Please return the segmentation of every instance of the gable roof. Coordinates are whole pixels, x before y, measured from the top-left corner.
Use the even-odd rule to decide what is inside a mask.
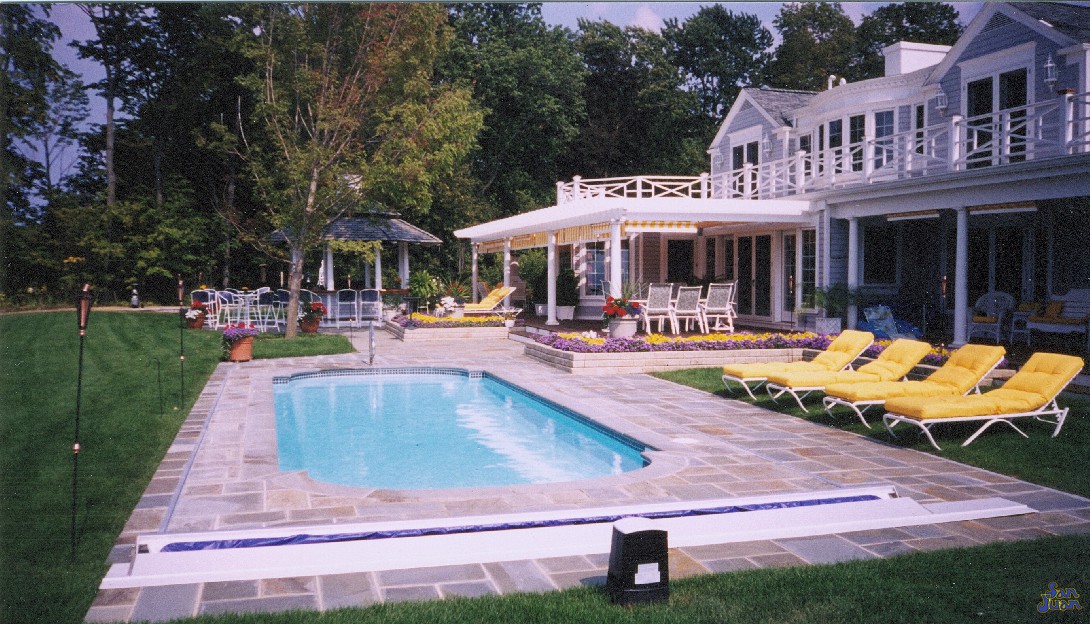
[[[1013,3],[1011,6],[1035,19],[1045,22],[1055,29],[1080,42],[1090,42],[1090,7],[1069,4],[1050,2],[1026,2],[1024,3]]]
[[[424,245],[438,245],[443,242],[433,235],[398,218],[396,213],[374,213],[366,217],[342,217],[329,224],[323,231],[321,240],[405,242]],[[288,239],[283,231],[277,230],[270,235],[270,239],[275,242],[282,242]]]
[[[720,126],[710,145],[710,150],[720,143],[737,114],[744,109],[744,105],[748,103],[757,108],[770,123],[778,127],[789,127],[793,124],[794,111],[805,106],[816,94],[815,92],[771,88],[767,87],[745,87],[740,92]]]

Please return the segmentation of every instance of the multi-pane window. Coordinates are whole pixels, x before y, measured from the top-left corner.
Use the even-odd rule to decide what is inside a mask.
[[[585,262],[584,273],[586,281],[585,286],[585,296],[603,296],[603,282],[606,278],[605,251],[605,242],[587,242],[584,248],[584,256]]]
[[[879,169],[892,159],[893,155],[892,151],[893,147],[891,137],[894,133],[894,114],[892,110],[887,111],[879,111],[874,114],[874,134],[875,138],[874,161],[874,168]]]
[[[796,236],[793,234],[785,234],[783,238],[783,273],[784,309],[790,311],[795,310],[796,286],[796,270],[797,266],[796,243]]]
[[[925,146],[925,134],[923,129],[925,126],[925,105],[916,105],[915,110],[914,127],[916,128],[915,139],[915,144],[914,148],[916,153],[923,154]]]
[[[716,238],[709,238],[705,240],[705,271],[704,275],[705,279],[710,279],[716,276]]]
[[[812,160],[810,156],[812,152],[812,136],[809,134],[799,136],[798,150],[805,153],[803,166],[804,168],[804,173],[808,178],[812,171]]]
[[[865,115],[856,115],[849,118],[849,139],[851,155],[851,165],[852,171],[863,171],[865,128]]]
[[[731,280],[735,279],[734,264],[734,238],[722,238],[722,244],[724,263],[724,272],[722,276],[725,280]]]
[[[802,296],[802,307],[811,308],[815,307],[816,274],[817,244],[816,231],[811,229],[801,231],[800,285]]]
[[[756,140],[745,144],[732,147],[732,160],[735,184],[734,189],[739,195],[755,195],[757,187],[757,176],[755,168],[750,171],[751,178],[747,181],[743,172],[747,164],[755,166],[759,164],[759,144]]]

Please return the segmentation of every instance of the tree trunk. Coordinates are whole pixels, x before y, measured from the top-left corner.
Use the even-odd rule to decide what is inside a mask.
[[[107,182],[107,206],[113,206],[116,201],[116,189],[117,183],[114,165],[114,145],[115,123],[114,118],[115,112],[114,97],[115,79],[111,70],[107,68],[106,118],[105,139],[105,163]]]
[[[299,308],[299,299],[303,275],[303,263],[304,255],[302,249],[296,241],[291,244],[291,259],[289,279],[289,289],[290,295],[285,320],[285,339],[294,339],[298,333],[297,323]]]

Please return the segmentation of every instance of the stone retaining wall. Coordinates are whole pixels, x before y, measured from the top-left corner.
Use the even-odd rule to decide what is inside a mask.
[[[539,343],[527,343],[524,350],[525,355],[548,365],[576,374],[633,374],[678,369],[721,366],[730,363],[782,361],[802,360],[804,348],[703,351],[676,351],[621,353],[579,353],[559,350]]]

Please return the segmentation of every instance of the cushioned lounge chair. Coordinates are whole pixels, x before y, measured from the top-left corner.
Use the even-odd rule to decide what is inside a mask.
[[[760,387],[772,373],[807,371],[826,372],[839,371],[848,367],[872,344],[874,337],[872,333],[853,330],[845,330],[833,341],[826,350],[820,353],[812,361],[749,363],[734,364],[723,366],[723,381],[727,388],[731,390],[730,381],[739,383],[751,398],[757,400],[751,391]],[[751,389],[750,383],[754,384]]]
[[[515,291],[515,287],[500,287],[490,292],[478,303],[467,303],[463,305],[463,314],[483,314],[496,313],[500,311],[500,307],[504,299]]]
[[[917,381],[847,383],[830,384],[826,386],[823,402],[826,412],[830,412],[835,405],[842,405],[852,409],[864,425],[870,427],[863,412],[874,405],[883,405],[888,399],[900,397],[936,397],[964,395],[975,389],[979,392],[979,384],[1003,359],[1006,350],[1001,346],[967,344],[952,354],[947,362],[924,380]]]
[[[803,410],[809,412],[801,400],[810,393],[823,391],[827,385],[841,383],[896,381],[905,378],[912,369],[930,352],[931,346],[923,342],[906,339],[898,339],[883,350],[875,360],[861,366],[856,370],[830,371],[801,371],[773,373],[767,376],[766,389],[771,397],[775,400],[786,393],[791,395]]]
[[[918,427],[936,449],[941,450],[930,431],[935,424],[946,423],[983,421],[983,423],[961,446],[967,446],[992,425],[1001,422],[1007,424],[1024,437],[1029,437],[1012,422],[1018,418],[1031,418],[1055,425],[1052,438],[1059,434],[1068,413],[1068,408],[1060,408],[1056,400],[1059,394],[1083,369],[1084,361],[1079,357],[1047,353],[1035,353],[1022,368],[999,388],[978,395],[931,398],[904,397],[887,401],[883,423],[893,436],[893,427],[902,422]]]

